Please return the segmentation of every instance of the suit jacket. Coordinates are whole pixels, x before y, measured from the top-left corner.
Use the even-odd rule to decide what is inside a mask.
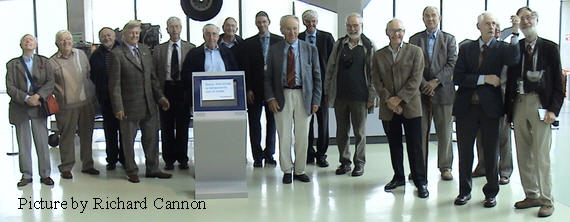
[[[164,85],[166,78],[166,73],[171,71],[167,70],[167,63],[168,53],[169,41],[161,44],[154,48],[153,55],[153,61],[155,68],[155,72],[160,83],[161,89],[164,89]],[[187,54],[191,49],[195,48],[195,45],[186,41],[181,40],[181,59],[180,61],[184,62]]]
[[[317,29],[316,36],[316,46],[318,50],[319,58],[320,71],[321,75],[321,80],[324,81],[325,79],[327,65],[329,57],[333,49],[333,44],[334,46],[335,41],[333,37],[330,33],[323,31]],[[302,40],[309,41],[306,37],[306,31],[299,34],[298,38]],[[323,95],[327,95],[325,91],[323,91]],[[324,83],[323,86],[324,88]]]
[[[236,42],[233,47],[229,48],[230,50],[233,54],[238,64],[238,66],[240,70],[244,70],[243,64],[244,62],[245,56],[239,56],[240,54],[241,46],[243,45],[244,41],[242,37],[236,34],[235,36]],[[220,46],[222,46],[221,41],[222,43],[222,40],[225,35],[225,33],[221,33],[218,42],[219,47]]]
[[[89,60],[91,69],[90,72],[90,79],[94,82],[96,95],[102,108],[110,108],[109,90],[108,83],[108,70],[110,66],[110,59],[108,60],[109,64],[106,64],[105,57],[108,56],[110,57],[111,51],[107,50],[103,45],[100,45],[92,54]],[[119,46],[120,44],[117,40],[113,47],[113,49]]]
[[[190,101],[190,106],[193,106],[192,99],[192,78],[193,72],[205,72],[204,64],[205,60],[204,44],[200,45],[200,46],[189,51],[185,58],[182,68],[181,75],[182,81],[184,82],[186,91],[189,93]],[[219,46],[220,54],[224,63],[226,71],[239,71],[239,67],[234,57],[232,52],[227,47],[223,46]]]
[[[160,87],[158,78],[154,72],[155,70],[153,63],[153,59],[149,48],[145,45],[141,43],[138,44],[141,62],[139,64],[130,50],[128,44],[125,43],[120,46],[112,50],[111,69],[109,73],[109,90],[112,107],[114,113],[124,111],[127,120],[140,120],[148,116],[146,114],[155,115],[157,111],[157,101],[164,96]]]
[[[298,45],[299,53],[298,52],[300,66],[299,68],[301,77],[302,85],[303,102],[307,116],[312,114],[312,105],[321,105],[322,85],[317,48],[309,43],[302,41],[298,41]],[[284,50],[287,45],[284,40],[270,47],[267,60],[267,69],[265,73],[265,83],[264,87],[265,91],[265,98],[267,102],[271,99],[276,99],[281,111],[284,107],[285,101],[283,89],[283,79],[286,75],[286,68],[284,69],[283,64],[287,62],[287,59]]]
[[[542,86],[537,89],[541,103],[544,108],[558,116],[563,102],[564,96],[562,81],[562,77],[560,56],[558,46],[556,43],[539,37],[536,42],[535,48],[537,49],[537,56],[536,71],[544,70],[542,78]],[[521,77],[523,60],[522,55],[515,65],[509,67],[507,73],[507,80],[505,100],[508,120],[512,121],[513,112],[515,100],[517,96],[517,80]],[[520,54],[524,54],[525,48],[525,40],[523,39],[519,41]]]
[[[426,31],[419,32],[410,37],[410,43],[420,47],[423,52],[425,64],[423,72],[423,78],[420,86],[424,86],[429,81],[436,78],[438,79],[440,83],[435,90],[435,94],[432,98],[432,103],[449,105],[453,104],[454,99],[455,87],[452,80],[453,70],[457,59],[456,42],[455,37],[448,33],[439,30],[434,43],[432,59],[429,58],[428,49],[428,40]]]
[[[504,65],[514,65],[519,59],[520,53],[518,49],[518,45],[511,45],[507,43],[497,41],[493,38],[479,68],[479,57],[481,53],[478,40],[470,40],[460,46],[457,62],[454,71],[453,80],[455,84],[459,86],[456,95],[453,107],[453,115],[458,117],[467,114],[470,105],[473,93],[477,93],[483,110],[486,115],[493,118],[499,118],[505,114],[501,87],[495,87],[489,84],[477,85],[477,82],[480,75],[486,75],[493,74],[500,77],[501,71]]]
[[[7,92],[11,99],[9,103],[9,122],[12,124],[18,124],[31,118],[38,118],[42,117],[46,118],[41,110],[40,106],[33,107],[26,104],[25,99],[28,94],[28,90],[25,64],[20,61],[21,56],[10,60],[7,64],[6,84]],[[43,99],[53,93],[55,83],[52,64],[47,57],[35,54],[33,58],[33,65],[31,75],[38,89],[37,94]]]
[[[243,55],[243,67],[245,71],[246,87],[246,92],[253,91],[256,101],[263,101],[264,97],[264,71],[265,73],[264,64],[263,49],[260,42],[259,34],[258,34],[245,40],[243,46],[240,47],[240,55]],[[283,40],[283,37],[278,36],[274,34],[270,33],[270,41],[269,46],[271,47],[276,43]]]
[[[385,121],[392,120],[394,113],[388,107],[386,102],[390,97],[397,96],[403,100],[400,104],[403,109],[403,116],[408,119],[419,117],[422,115],[421,99],[419,87],[421,82],[424,68],[424,58],[421,48],[408,43],[404,43],[394,63],[391,51],[390,51],[387,46],[374,53],[372,71],[372,79],[376,91],[380,100],[379,109],[379,118]]]

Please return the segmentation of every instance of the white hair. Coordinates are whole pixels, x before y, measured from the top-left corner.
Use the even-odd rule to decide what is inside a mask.
[[[399,22],[402,26],[403,27],[404,27],[404,23],[399,19],[398,18],[394,18],[390,20],[386,25],[386,31],[387,31],[390,24],[394,22]]]
[[[216,25],[215,25],[211,23],[209,23],[204,26],[202,31],[203,31],[204,34],[208,28],[215,28],[218,33],[220,32],[219,26],[218,28]]]
[[[167,19],[167,25],[174,21],[178,21],[180,24],[181,22],[180,18],[173,16]]]
[[[56,44],[59,40],[59,39],[62,35],[67,33],[68,34],[71,36],[73,35],[67,30],[61,30],[57,32],[55,36],[55,40]]]
[[[477,24],[481,23],[484,20],[485,16],[489,16],[490,17],[494,19],[492,20],[495,20],[493,14],[492,14],[489,12],[484,12],[478,16],[477,19]]]
[[[285,21],[286,20],[290,18],[294,18],[297,22],[298,24],[299,22],[299,18],[297,16],[293,15],[284,15],[286,16],[282,16],[280,20],[280,27],[283,28],[285,24],[284,25]]]
[[[314,18],[318,20],[318,15],[316,11],[312,10],[309,9],[304,12],[303,11],[302,18],[303,20],[307,20],[311,18]]]
[[[348,23],[348,19],[351,17],[355,17],[359,20],[359,24],[362,24],[362,18],[361,14],[354,12],[349,14],[348,14],[345,19],[345,23]]]

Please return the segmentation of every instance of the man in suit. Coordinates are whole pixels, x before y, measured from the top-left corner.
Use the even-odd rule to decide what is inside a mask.
[[[515,140],[517,152],[517,157],[521,181],[525,194],[525,199],[515,203],[515,209],[522,209],[541,206],[538,212],[538,217],[549,217],[553,212],[552,183],[550,165],[551,135],[551,125],[559,114],[564,97],[559,49],[557,43],[538,37],[536,27],[538,20],[538,14],[526,6],[517,11],[517,15],[520,19],[520,28],[526,38],[519,41],[521,57],[514,66],[510,66],[508,70],[506,97],[508,121],[514,123]]]
[[[31,134],[33,134],[34,142],[38,159],[38,165],[40,177],[40,182],[47,185],[53,185],[54,183],[50,176],[51,170],[48,142],[48,131],[46,117],[41,104],[41,101],[53,93],[54,81],[53,70],[48,58],[40,55],[34,54],[37,44],[36,38],[30,34],[26,34],[21,39],[20,44],[23,54],[19,57],[10,60],[7,64],[6,86],[7,92],[11,99],[9,105],[9,122],[15,126],[19,151],[19,164],[22,177],[16,186],[21,187],[32,182],[33,173],[32,164],[31,139]]]
[[[255,23],[260,33],[245,40],[240,54],[244,57],[243,64],[245,72],[248,107],[248,120],[250,137],[250,141],[254,162],[253,167],[263,167],[262,162],[265,158],[265,165],[276,166],[276,162],[273,157],[275,150],[275,121],[273,113],[268,109],[264,100],[264,75],[266,64],[268,51],[271,46],[284,39],[283,38],[269,32],[268,28],[270,21],[266,12],[261,11],[256,14]],[[265,105],[266,130],[265,133],[266,138],[264,150],[261,145],[261,125],[260,121],[262,109]]]
[[[422,106],[422,150],[427,172],[429,139],[432,117],[435,124],[436,134],[438,141],[438,166],[443,180],[453,180],[451,172],[453,159],[452,142],[452,108],[455,90],[453,82],[451,78],[457,57],[455,36],[440,30],[439,31],[440,16],[437,7],[429,6],[423,9],[423,20],[427,30],[417,33],[410,37],[410,43],[420,47],[423,52],[425,64],[423,72],[423,77],[420,86]]]
[[[160,118],[162,145],[162,156],[165,163],[165,170],[172,170],[177,160],[180,169],[188,169],[188,130],[190,119],[190,112],[188,103],[189,95],[185,90],[181,75],[181,67],[186,55],[195,45],[187,42],[180,39],[181,27],[181,20],[177,17],[170,17],[167,21],[167,31],[170,37],[169,41],[161,44],[156,47],[153,53],[153,60],[155,67],[155,72],[160,83],[160,88],[162,89],[165,96],[169,101],[174,101],[169,110],[160,110]]]
[[[103,126],[105,135],[107,170],[114,170],[116,167],[116,163],[119,162],[124,166],[124,156],[122,146],[120,143],[119,122],[114,116],[109,96],[108,81],[108,73],[110,69],[111,53],[112,49],[119,46],[119,42],[115,40],[115,33],[111,28],[105,27],[99,31],[99,37],[101,44],[93,53],[90,59],[91,73],[90,77],[95,85],[96,96],[103,116]]]
[[[371,69],[373,83],[379,99],[379,115],[389,143],[391,159],[394,175],[391,181],[384,186],[385,191],[390,192],[397,187],[405,185],[405,178],[403,161],[402,125],[403,125],[406,137],[406,145],[410,167],[414,183],[417,188],[417,196],[426,199],[429,195],[421,146],[421,119],[422,111],[420,93],[420,87],[424,65],[424,56],[420,47],[402,41],[405,31],[402,21],[393,18],[386,26],[386,33],[390,40],[390,44],[374,53],[372,71]]]
[[[267,64],[267,69],[265,73],[265,98],[271,111],[275,114],[276,125],[279,137],[279,147],[280,151],[279,160],[281,169],[284,173],[282,182],[289,185],[293,179],[303,182],[310,182],[310,179],[305,172],[309,124],[311,115],[318,110],[322,94],[321,79],[317,48],[307,42],[298,40],[299,20],[295,15],[286,15],[281,18],[280,29],[286,40],[279,42],[271,47],[268,53]],[[296,162],[292,162],[291,145],[293,135],[295,139],[294,148]],[[294,127],[294,135],[291,132]]]
[[[495,197],[499,191],[497,165],[498,159],[498,148],[499,118],[504,115],[503,96],[500,86],[500,73],[503,66],[514,64],[519,54],[516,46],[497,41],[494,37],[496,25],[495,18],[490,14],[485,12],[478,16],[477,28],[480,30],[481,36],[478,40],[471,40],[461,45],[453,77],[454,83],[459,86],[455,99],[452,113],[456,118],[457,137],[459,154],[459,194],[455,200],[454,205],[465,205],[471,198],[472,183],[471,174],[473,159],[473,145],[478,130],[483,128],[482,135],[483,153],[485,157],[487,184],[482,188],[485,195],[484,207],[493,207],[497,204]]]
[[[159,178],[164,179],[171,178],[172,174],[164,173],[159,170],[158,147],[158,124],[157,103],[165,111],[169,109],[170,104],[167,98],[163,95],[158,78],[155,73],[152,56],[149,48],[143,44],[139,44],[139,40],[141,28],[141,22],[137,20],[131,20],[123,27],[123,36],[124,44],[114,49],[111,55],[111,69],[109,73],[109,92],[114,115],[120,122],[120,128],[125,159],[125,168],[129,182],[136,183],[140,182],[138,175],[138,168],[135,161],[134,144],[137,131],[140,127],[142,135],[141,139],[145,156],[146,178]]]
[[[366,137],[365,126],[368,112],[372,111],[376,94],[371,78],[370,70],[372,65],[372,58],[376,49],[372,41],[362,34],[362,18],[360,14],[356,13],[352,13],[347,16],[346,21],[347,35],[341,38],[334,44],[328,64],[324,87],[327,103],[334,108],[337,123],[336,136],[340,156],[339,159],[340,165],[335,172],[336,175],[342,175],[351,171],[351,158],[349,148],[350,143],[349,136],[349,132],[352,124],[355,140],[355,150],[353,158],[354,168],[352,172],[352,176],[360,176],[364,173]]]
[[[317,29],[316,27],[318,23],[318,15],[316,11],[312,10],[307,10],[302,14],[303,23],[306,27],[306,31],[299,34],[298,38],[304,40],[317,47],[319,55],[319,60],[321,80],[324,81],[326,72],[326,68],[329,56],[332,50],[334,42],[334,38],[330,33]],[[313,147],[314,139],[314,132],[313,128],[315,116],[311,116],[308,141],[308,146],[307,163],[310,164],[315,163],[315,158],[317,166],[322,167],[328,167],[329,165],[326,159],[327,155],[326,154],[328,148],[329,142],[328,113],[328,106],[325,99],[321,100],[320,109],[316,112],[318,127],[318,137],[316,145],[316,151]],[[324,99],[326,94],[322,89]]]

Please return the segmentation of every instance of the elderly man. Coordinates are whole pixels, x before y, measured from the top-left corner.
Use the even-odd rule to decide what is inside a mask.
[[[33,173],[32,164],[31,137],[32,133],[37,155],[40,178],[40,182],[47,185],[53,185],[54,183],[50,176],[51,170],[48,142],[48,131],[47,127],[46,116],[41,105],[41,101],[53,93],[54,81],[53,70],[48,58],[34,53],[37,47],[37,42],[35,37],[29,34],[25,34],[21,39],[20,46],[23,52],[22,56],[12,59],[7,63],[6,86],[7,92],[11,99],[9,105],[9,122],[15,126],[19,151],[19,164],[22,177],[16,186],[21,187],[32,182]]]
[[[116,163],[119,162],[124,166],[124,156],[122,147],[120,143],[119,122],[114,116],[112,110],[108,87],[108,73],[110,69],[111,53],[112,49],[118,46],[119,42],[115,40],[115,33],[111,28],[105,27],[99,31],[99,37],[101,44],[93,53],[90,59],[91,73],[91,79],[95,85],[95,91],[103,117],[103,125],[105,136],[106,151],[107,157],[106,159],[107,163],[106,170],[114,170],[116,167]]]
[[[141,22],[137,20],[131,20],[122,28],[124,44],[114,49],[111,55],[111,69],[109,73],[109,92],[114,115],[120,122],[120,128],[125,159],[125,168],[129,182],[136,183],[140,182],[138,175],[138,168],[135,161],[134,144],[137,131],[140,127],[142,135],[141,139],[145,156],[146,178],[159,178],[164,179],[171,178],[172,174],[164,173],[159,170],[158,149],[158,123],[157,104],[159,104],[164,112],[171,106],[168,100],[163,94],[158,79],[155,74],[152,58],[149,48],[143,44],[139,44],[139,40],[141,28]]]
[[[373,43],[362,32],[362,18],[360,14],[354,13],[347,15],[346,21],[347,35],[341,38],[334,44],[328,64],[324,87],[327,102],[330,106],[334,107],[337,124],[336,135],[340,157],[339,158],[340,165],[335,172],[339,176],[351,171],[351,164],[349,146],[349,131],[352,125],[355,137],[354,169],[351,176],[361,176],[364,172],[366,139],[365,126],[368,110],[372,111],[376,94],[371,78],[372,57],[376,49]]]
[[[317,30],[318,18],[317,12],[313,10],[307,10],[302,14],[303,23],[306,27],[306,31],[299,34],[299,39],[304,40],[317,47],[319,55],[319,61],[321,78],[324,82],[329,56],[333,48],[334,39],[330,33],[321,30]],[[316,145],[316,151],[313,147],[314,137],[313,123],[315,118],[313,115],[311,118],[308,141],[308,146],[307,163],[310,164],[316,162],[317,166],[322,167],[328,167],[329,165],[326,159],[326,153],[328,148],[329,142],[328,113],[328,107],[326,100],[322,99],[319,110],[316,112],[318,127],[318,137]],[[323,99],[325,94],[323,89]]]
[[[459,86],[455,99],[452,113],[456,118],[456,122],[459,157],[459,194],[455,200],[454,205],[465,205],[471,198],[472,183],[471,173],[473,161],[473,145],[478,130],[482,128],[482,136],[483,154],[485,158],[487,184],[482,188],[485,195],[484,207],[492,207],[496,205],[496,196],[499,190],[497,166],[498,156],[499,118],[504,115],[503,97],[500,85],[500,73],[503,65],[511,65],[515,63],[519,54],[517,47],[503,42],[499,42],[494,38],[496,25],[495,18],[490,14],[485,12],[478,16],[477,26],[482,36],[477,40],[470,40],[460,46],[457,62],[454,70],[453,81]]]
[[[394,172],[393,179],[383,188],[388,192],[400,186],[406,185],[403,163],[402,125],[403,125],[406,137],[406,144],[410,168],[413,175],[413,180],[418,192],[418,197],[426,199],[429,195],[421,146],[421,119],[422,111],[420,94],[419,90],[424,68],[424,56],[420,47],[402,41],[405,31],[402,21],[393,18],[386,26],[386,33],[390,40],[390,44],[374,53],[372,71],[372,79],[380,101],[379,115],[389,143],[392,165]]]
[[[170,17],[167,21],[167,31],[170,37],[169,41],[161,44],[156,47],[153,53],[153,60],[156,74],[165,97],[170,101],[174,101],[169,109],[160,111],[160,118],[162,145],[162,156],[165,163],[165,170],[172,170],[177,160],[179,169],[188,169],[188,131],[190,119],[190,112],[188,103],[189,99],[189,92],[185,91],[183,82],[181,76],[181,67],[186,55],[195,45],[187,42],[180,39],[181,27],[181,22],[179,18],[175,17]]]
[[[551,41],[538,37],[536,28],[538,20],[538,14],[526,6],[517,10],[517,16],[521,19],[520,28],[526,38],[519,41],[520,52],[522,56],[516,65],[509,67],[508,71],[506,97],[508,120],[514,123],[515,140],[517,152],[517,157],[521,181],[525,194],[525,199],[515,203],[515,209],[521,209],[540,206],[538,217],[546,217],[552,215],[553,211],[552,182],[550,166],[550,154],[552,139],[551,125],[560,112],[564,97],[562,81],[561,64],[558,45]]]
[[[265,165],[276,166],[276,162],[273,157],[275,150],[275,122],[273,113],[267,108],[264,98],[264,74],[266,67],[267,56],[269,48],[276,43],[284,39],[283,38],[269,32],[268,28],[270,24],[270,20],[266,12],[260,10],[255,17],[255,23],[259,31],[257,35],[251,37],[245,40],[241,52],[243,58],[243,64],[245,72],[247,97],[248,103],[248,118],[250,142],[254,161],[253,167],[263,167],[262,162],[265,158]],[[265,150],[260,144],[262,135],[261,130],[261,125],[260,121],[262,109],[265,105],[266,130],[265,137]]]
[[[436,7],[429,6],[423,9],[423,20],[427,30],[417,33],[410,37],[410,43],[420,47],[423,52],[425,64],[423,72],[423,77],[420,86],[422,106],[422,150],[427,172],[429,139],[432,117],[435,124],[436,134],[438,142],[438,166],[443,180],[452,180],[453,177],[451,173],[453,157],[451,134],[452,136],[452,108],[455,90],[453,82],[451,78],[457,57],[456,50],[456,42],[454,36],[439,29],[440,18],[439,11]]]
[[[57,125],[60,132],[60,152],[61,164],[58,166],[63,179],[72,179],[72,175],[71,171],[75,161],[75,139],[76,131],[80,139],[80,158],[82,162],[82,173],[94,175],[98,175],[99,171],[95,169],[92,156],[92,139],[94,120],[94,90],[93,84],[89,78],[90,66],[87,56],[83,51],[73,48],[73,41],[71,33],[66,30],[61,30],[56,33],[56,44],[59,50],[50,58],[55,69],[55,96],[61,110],[56,114]]]
[[[286,39],[270,47],[267,60],[267,69],[265,73],[265,95],[269,108],[275,115],[276,124],[279,137],[279,146],[280,152],[279,159],[281,170],[285,173],[282,180],[283,184],[291,184],[293,179],[303,182],[310,182],[310,179],[305,172],[309,124],[311,115],[318,110],[321,98],[321,79],[317,48],[306,41],[298,41],[299,19],[293,15],[286,15],[281,18],[280,29]],[[295,161],[292,160],[291,145],[293,136],[295,140],[294,147]]]
[[[222,26],[222,30],[225,31],[219,37],[218,44],[226,47],[232,49],[233,53],[234,51],[234,56],[237,56],[238,50],[237,52],[238,47],[235,47],[242,44],[244,40],[238,35],[236,34],[238,30],[238,25],[236,20],[232,17],[227,17],[224,21]]]

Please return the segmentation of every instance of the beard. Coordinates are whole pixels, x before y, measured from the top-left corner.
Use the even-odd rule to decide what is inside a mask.
[[[536,26],[531,26],[533,27],[529,27],[521,30],[522,32],[525,36],[526,37],[537,35],[535,34],[537,33]]]
[[[350,39],[354,40],[355,39],[359,39],[361,35],[361,33],[356,33],[352,34],[348,34]]]
[[[113,41],[110,41],[106,43],[102,43],[103,46],[107,48],[112,48],[112,47],[114,43]]]

